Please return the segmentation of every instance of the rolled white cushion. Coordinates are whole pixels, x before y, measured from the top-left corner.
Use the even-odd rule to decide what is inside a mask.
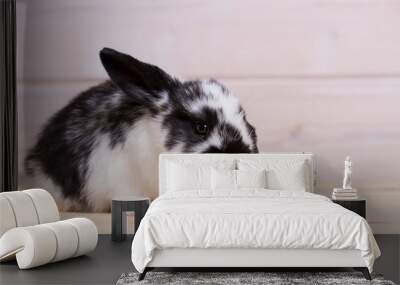
[[[14,214],[16,222],[16,226],[21,227],[35,225],[39,223],[38,218],[35,207],[32,200],[29,195],[21,191],[16,191],[12,192],[4,192],[0,194],[7,199],[10,204]]]
[[[9,201],[4,196],[0,195],[0,237],[8,230],[16,227],[16,222],[14,214],[11,206]]]
[[[60,220],[58,208],[55,201],[49,192],[42,189],[30,189],[22,191],[23,192],[30,196],[34,204],[39,221],[39,224],[54,222]]]
[[[78,234],[79,241],[78,242],[78,247],[74,257],[85,254],[95,249],[98,241],[98,233],[97,228],[94,223],[90,220],[85,218],[75,218],[71,219],[65,220],[63,222],[73,225],[76,230]]]
[[[10,255],[16,254],[17,263],[20,269],[26,269],[42,265],[51,262],[57,250],[57,240],[52,230],[42,225],[35,225],[37,226],[21,227],[12,229],[6,232],[0,239],[0,260]]]
[[[77,251],[78,247],[78,240],[79,242],[78,234],[74,227],[69,223],[62,221],[57,222],[45,224],[43,226],[47,227],[52,230],[53,234],[56,236],[57,244],[57,249],[54,257],[51,262],[55,262],[69,258],[74,256]]]
[[[96,247],[98,238],[97,233],[97,229],[93,222],[84,218],[75,218],[68,220],[60,221],[52,223],[32,226],[15,228],[8,231],[0,238],[0,260],[7,259],[8,256],[16,254],[17,263],[20,269],[26,269],[61,260],[85,254],[91,251]]]
[[[57,221],[59,220],[59,214],[57,206],[52,196],[46,191],[42,189],[28,189],[30,190],[8,192],[0,193],[0,210],[1,214],[0,227],[0,236],[10,229],[15,227],[28,226]]]

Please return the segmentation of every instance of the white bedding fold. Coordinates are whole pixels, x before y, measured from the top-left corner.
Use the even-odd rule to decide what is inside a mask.
[[[138,271],[142,272],[151,259],[155,249],[174,248],[267,248],[356,249],[360,250],[367,267],[372,271],[374,260],[379,256],[380,252],[367,222],[360,216],[332,202],[327,197],[305,192],[293,191],[271,191],[250,189],[231,192],[220,192],[218,197],[204,193],[200,195],[195,191],[187,191],[167,193],[154,201],[142,221],[133,241],[132,248],[132,262]]]

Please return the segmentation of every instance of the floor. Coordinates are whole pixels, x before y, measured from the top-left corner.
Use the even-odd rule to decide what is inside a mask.
[[[130,249],[131,241],[127,241],[119,243],[112,242],[110,236],[102,234],[99,238],[99,242],[96,250],[89,255],[44,266],[28,270],[18,270],[16,263],[12,262],[5,263],[0,265],[0,285],[17,284],[115,284],[121,274],[125,272],[134,271],[133,265],[130,260]],[[393,281],[399,284],[400,272],[400,235],[377,235],[376,239],[382,251],[382,257],[377,260],[375,266],[375,272],[384,274],[385,278]]]
[[[119,243],[112,242],[110,235],[100,235],[96,250],[87,256],[83,256],[72,259],[27,270],[19,270],[15,262],[9,262],[0,265],[0,285],[17,284],[115,284],[121,274],[125,272],[133,272],[134,268],[130,260],[130,250],[131,242],[127,241]]]

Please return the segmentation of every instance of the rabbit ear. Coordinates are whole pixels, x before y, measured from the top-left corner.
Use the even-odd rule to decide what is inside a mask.
[[[156,66],[142,62],[128,55],[109,48],[103,48],[100,52],[100,58],[102,63],[108,74],[113,82],[129,95],[134,96],[140,96],[141,92],[134,92],[139,88],[149,93],[156,95],[162,91],[170,91],[178,86],[179,81],[173,78],[165,72]],[[145,98],[137,98],[142,100]],[[151,98],[146,98],[147,100]]]

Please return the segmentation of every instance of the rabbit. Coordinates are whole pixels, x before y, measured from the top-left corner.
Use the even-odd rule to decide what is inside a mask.
[[[51,191],[60,209],[64,211],[81,211],[104,212],[110,211],[112,197],[118,195],[146,194],[154,199],[157,194],[157,177],[158,157],[161,152],[208,153],[258,153],[256,130],[246,119],[246,115],[237,98],[225,87],[215,80],[203,80],[181,81],[171,76],[158,67],[138,60],[128,55],[109,48],[103,48],[100,52],[100,59],[110,79],[81,93],[49,119],[40,133],[36,144],[29,151],[25,161],[26,172],[41,186]]]

